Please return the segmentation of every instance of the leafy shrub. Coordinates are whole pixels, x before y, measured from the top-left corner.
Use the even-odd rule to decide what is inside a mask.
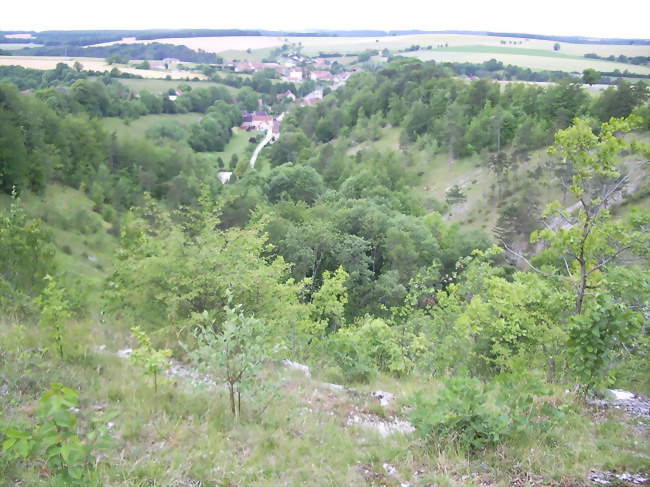
[[[93,454],[94,450],[110,448],[112,440],[105,425],[115,416],[110,414],[101,418],[97,417],[91,420],[91,430],[81,437],[77,435],[77,417],[74,411],[78,411],[78,393],[56,382],[40,399],[37,424],[33,427],[11,424],[2,426],[3,443],[2,450],[11,460],[24,461],[30,458],[47,464],[55,479],[66,485],[88,485],[96,460]]]
[[[568,346],[572,369],[582,383],[584,392],[597,386],[610,379],[607,375],[608,371],[609,360],[616,350],[618,350],[639,327],[641,322],[641,315],[627,309],[624,305],[615,303],[608,296],[600,296],[595,302],[592,309],[588,313],[572,317]]]
[[[63,346],[64,338],[63,333],[64,327],[67,321],[71,316],[69,308],[69,304],[65,296],[65,292],[63,288],[59,286],[52,276],[48,275],[45,278],[47,285],[42,294],[37,298],[37,302],[41,307],[42,310],[39,325],[47,328],[51,339],[57,347],[61,359],[64,358]]]
[[[402,353],[393,329],[380,319],[372,318],[366,318],[358,328],[343,328],[329,338],[328,345],[328,352],[342,371],[346,379],[353,382],[368,382],[373,375],[379,370],[398,375],[404,374],[410,370],[412,364]]]
[[[377,370],[373,363],[367,351],[362,345],[359,336],[354,329],[346,328],[340,330],[335,334],[331,335],[327,342],[327,350],[330,356],[340,368],[345,379],[350,382],[358,382],[367,383],[376,374]]]
[[[475,378],[459,377],[444,380],[442,389],[436,392],[433,398],[420,392],[413,396],[414,408],[410,414],[410,418],[418,433],[430,442],[451,441],[464,450],[474,451],[497,445],[503,441],[523,435],[538,434],[548,430],[552,426],[565,419],[570,406],[554,404],[550,398],[550,389],[543,379],[543,371],[526,369],[522,360],[516,371],[498,375],[492,383],[484,384]]]
[[[445,440],[452,441],[460,447],[471,451],[478,450],[498,444],[509,432],[509,417],[489,403],[488,393],[485,387],[478,379],[459,377],[446,380],[442,389],[438,391],[434,399],[427,397],[421,392],[414,394],[414,408],[410,414],[410,419],[415,427],[418,434],[430,442],[437,442]]]
[[[152,345],[149,336],[139,327],[132,327],[131,331],[141,347],[134,350],[130,357],[133,362],[140,365],[143,369],[145,374],[153,376],[154,387],[154,391],[157,392],[157,378],[158,374],[167,368],[169,364],[169,358],[173,352],[168,349],[164,349],[156,350]]]
[[[274,342],[268,325],[264,321],[251,316],[245,315],[241,305],[230,306],[231,296],[229,293],[229,304],[224,307],[226,318],[223,323],[219,325],[210,319],[208,311],[201,314],[202,322],[195,331],[195,335],[198,345],[190,354],[191,359],[201,369],[213,374],[218,373],[224,375],[228,390],[231,412],[234,417],[239,419],[241,415],[241,392],[250,392],[264,360],[271,358],[279,350],[279,344]]]

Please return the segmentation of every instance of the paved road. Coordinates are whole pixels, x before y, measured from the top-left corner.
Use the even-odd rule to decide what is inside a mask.
[[[266,134],[265,137],[255,149],[250,160],[249,164],[250,168],[254,168],[257,158],[263,147],[268,144],[271,140],[273,136],[272,129],[269,129]]]
[[[268,129],[264,139],[260,143],[256,148],[250,160],[249,165],[250,168],[254,168],[257,158],[263,147],[269,143],[274,136],[272,129],[273,124],[271,124],[271,128]],[[287,112],[284,112],[278,116],[277,120],[281,122]],[[276,136],[279,137],[279,134]]]

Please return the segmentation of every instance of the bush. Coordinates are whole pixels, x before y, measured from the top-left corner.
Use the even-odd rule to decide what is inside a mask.
[[[40,471],[51,471],[53,485],[89,485],[94,476],[94,471],[97,460],[94,454],[97,450],[110,448],[112,441],[106,423],[115,417],[115,413],[99,417],[91,418],[89,430],[84,434],[79,435],[77,413],[79,404],[77,392],[58,384],[52,384],[51,389],[41,396],[37,413],[38,421],[35,426],[16,424],[3,424],[0,433],[3,454],[13,461],[23,462],[29,459],[48,465]]]
[[[516,371],[500,375],[492,383],[484,384],[473,378],[459,377],[445,380],[442,388],[433,399],[420,392],[413,396],[414,408],[409,417],[419,434],[432,444],[447,441],[454,443],[463,450],[474,451],[494,446],[507,439],[533,434],[538,435],[564,419],[569,406],[553,404],[549,398],[550,390],[543,380],[541,371],[532,372],[525,369],[525,365],[522,361]]]
[[[360,338],[354,329],[345,328],[340,330],[335,334],[330,337],[327,343],[327,349],[330,355],[341,370],[344,379],[350,382],[356,382],[367,383],[376,374],[377,370],[372,361],[366,348],[362,346]]]
[[[363,320],[358,328],[344,328],[331,336],[327,345],[328,352],[342,371],[345,378],[352,382],[368,382],[378,370],[397,375],[401,375],[411,370],[412,364],[402,353],[393,329],[380,319],[367,317]]]
[[[496,445],[508,434],[509,424],[508,416],[488,403],[488,393],[484,385],[476,379],[459,377],[446,380],[443,387],[437,394],[435,399],[428,398],[421,392],[414,394],[414,407],[409,417],[415,428],[417,433],[429,442],[434,443],[446,440],[455,443],[462,449],[473,451]]]

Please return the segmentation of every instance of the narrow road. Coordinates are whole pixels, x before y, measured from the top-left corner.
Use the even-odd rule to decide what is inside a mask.
[[[260,143],[255,149],[250,160],[249,165],[250,168],[254,168],[257,158],[263,147],[269,143],[273,137],[272,128],[268,129],[264,139]]]
[[[254,168],[257,158],[263,147],[269,143],[274,136],[273,131],[273,121],[271,125],[267,131],[265,137],[255,149],[250,160],[249,165],[250,168]],[[276,120],[280,122],[282,121],[286,113],[284,112],[278,116]],[[279,134],[276,135],[279,137]]]

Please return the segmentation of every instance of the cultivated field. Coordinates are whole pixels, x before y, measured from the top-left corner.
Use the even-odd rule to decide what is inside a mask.
[[[516,48],[512,48],[512,52],[501,51],[497,49],[486,49],[481,46],[476,46],[477,50],[472,50],[470,45],[463,49],[437,49],[404,53],[401,55],[418,58],[425,61],[432,60],[439,62],[463,62],[480,63],[494,58],[507,65],[511,64],[538,70],[554,70],[572,72],[581,72],[587,68],[592,68],[602,72],[611,72],[617,69],[622,72],[627,70],[631,73],[650,74],[650,67],[585,58],[576,56],[554,55],[553,51],[549,52],[548,56],[543,56],[536,50],[531,54],[531,50],[526,50],[519,54],[515,52]]]
[[[42,47],[42,44],[26,43],[0,43],[0,49],[6,50],[9,51],[18,50],[23,48]]]
[[[354,53],[370,49],[397,51],[416,45],[425,48],[432,45],[433,51],[420,51],[406,54],[420,59],[455,62],[481,62],[495,58],[507,64],[514,64],[535,69],[545,69],[569,71],[580,71],[590,67],[601,71],[626,70],[636,73],[650,74],[650,68],[614,62],[585,59],[584,54],[593,53],[603,56],[615,55],[638,56],[650,56],[650,46],[630,45],[603,45],[560,43],[560,51],[553,51],[555,41],[489,36],[453,34],[423,34],[385,37],[296,37],[288,38],[259,36],[176,38],[137,41],[133,38],[125,39],[124,42],[157,42],[182,45],[192,48],[221,54],[228,59],[239,59],[260,60],[269,55],[272,48],[287,44],[301,44],[303,54],[314,55],[323,52]]]
[[[303,53],[314,54],[323,51],[354,52],[370,49],[382,49],[387,48],[391,50],[403,49],[413,45],[430,46],[445,44],[449,47],[468,46],[481,46],[504,47],[501,41],[522,43],[514,45],[511,49],[538,49],[553,52],[554,41],[491,36],[455,34],[423,34],[383,37],[293,37],[289,38],[254,36],[175,38],[166,38],[138,41],[132,38],[98,45],[108,45],[122,42],[129,43],[148,43],[155,42],[182,45],[195,49],[202,49],[209,52],[221,53],[227,51],[242,51],[277,47],[283,44],[299,43],[303,45]],[[595,53],[602,56],[617,55],[637,56],[650,55],[650,46],[632,45],[606,45],[562,43],[560,53],[578,56],[582,56],[587,53]]]
[[[18,65],[26,68],[39,69],[54,69],[58,63],[62,62],[71,66],[78,60],[84,68],[97,71],[110,71],[114,66],[123,72],[142,76],[146,78],[163,78],[168,75],[173,79],[197,78],[202,79],[207,79],[203,74],[180,71],[168,71],[146,70],[137,69],[124,65],[108,65],[103,58],[67,57],[26,56],[0,56],[0,65]]]

